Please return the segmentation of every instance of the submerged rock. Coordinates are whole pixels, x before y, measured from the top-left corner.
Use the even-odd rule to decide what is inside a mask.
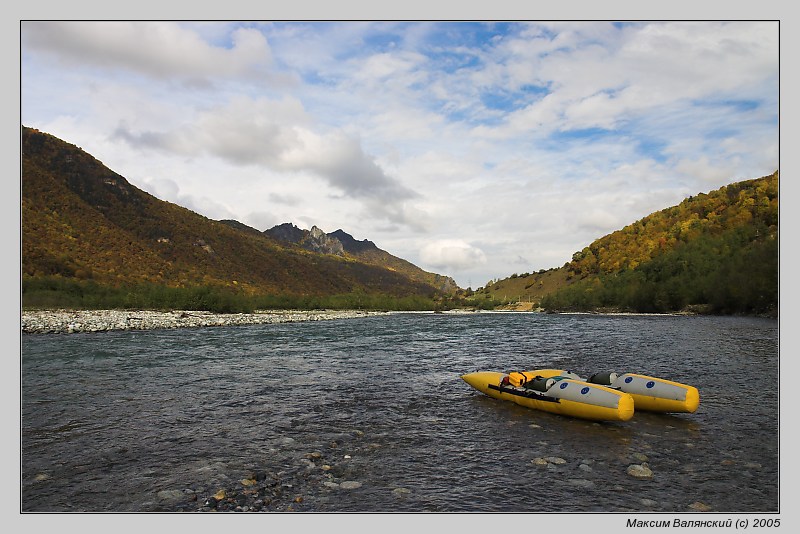
[[[635,478],[642,479],[651,479],[653,476],[653,472],[645,462],[641,464],[633,464],[627,467],[627,474]]]
[[[186,496],[182,490],[162,490],[157,493],[158,499],[168,501],[174,501],[183,500]]]
[[[546,467],[549,469],[557,469],[557,466],[566,464],[568,462],[564,459],[559,457],[551,456],[549,457],[538,457],[531,460],[531,463],[535,465]]]

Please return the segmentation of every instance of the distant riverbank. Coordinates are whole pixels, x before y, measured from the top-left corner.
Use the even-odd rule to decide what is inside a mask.
[[[357,310],[267,310],[251,313],[242,313],[220,314],[203,311],[97,310],[39,310],[35,311],[23,311],[21,315],[21,333],[69,333],[182,328],[191,327],[228,326],[328,320],[364,317],[387,314],[386,312]]]

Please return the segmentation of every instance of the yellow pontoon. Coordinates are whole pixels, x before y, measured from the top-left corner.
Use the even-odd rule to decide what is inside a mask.
[[[522,406],[562,415],[594,420],[625,421],[631,418],[634,412],[634,401],[631,395],[602,385],[576,380],[577,376],[561,370],[546,369],[530,371],[506,373],[496,372],[477,372],[465,374],[461,377],[465,382],[477,390],[493,398],[514,402]]]
[[[696,387],[645,375],[630,373],[619,374],[611,372],[609,373],[598,373],[588,378],[587,382],[603,385],[616,390],[630,394],[634,400],[636,410],[650,411],[665,413],[692,413],[696,411],[700,402],[699,392]]]

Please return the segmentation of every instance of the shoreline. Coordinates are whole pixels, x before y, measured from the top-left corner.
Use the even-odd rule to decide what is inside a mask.
[[[457,309],[440,312],[424,311],[330,310],[257,310],[252,313],[215,313],[206,311],[188,310],[157,311],[153,310],[81,310],[56,309],[52,310],[21,310],[20,329],[21,334],[52,334],[93,333],[113,331],[147,330],[249,325],[332,320],[384,316],[398,313],[441,314],[453,315],[468,314],[534,314],[551,313],[561,315],[656,316],[704,316],[688,310],[669,313],[641,313],[612,311],[608,310],[583,312],[545,312],[538,310],[525,310],[501,309],[493,310]],[[777,314],[773,316],[746,316],[777,319]]]
[[[187,310],[162,311],[144,310],[58,310],[21,311],[21,334],[80,333],[137,330],[145,330],[266,324],[358,318],[381,315],[385,315],[389,312],[357,310],[258,310],[253,313],[233,313],[227,314]]]

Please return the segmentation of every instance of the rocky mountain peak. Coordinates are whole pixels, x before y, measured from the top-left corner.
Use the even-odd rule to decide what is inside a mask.
[[[293,224],[288,222],[276,226],[265,231],[263,233],[279,241],[287,242],[296,244],[301,242],[304,238],[307,232],[299,228]]]
[[[309,232],[309,236],[311,239],[318,240],[322,240],[326,235],[326,233],[319,228],[315,225],[314,225]]]
[[[326,254],[331,254],[341,256],[345,254],[343,245],[337,238],[331,237],[319,228],[314,225],[301,242],[301,245],[310,250]]]
[[[370,250],[378,250],[378,247],[371,241],[365,239],[363,240],[357,240],[351,235],[345,232],[341,228],[327,235],[337,239],[342,243],[344,250],[352,254],[358,254]]]

